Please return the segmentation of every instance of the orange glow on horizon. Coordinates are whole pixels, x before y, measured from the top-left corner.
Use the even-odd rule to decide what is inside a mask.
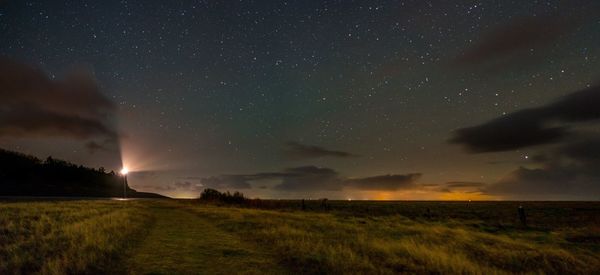
[[[468,201],[472,200],[474,201],[495,200],[499,200],[499,197],[495,196],[488,195],[480,193],[476,193],[456,192],[451,192],[449,193],[445,193],[440,195],[439,198],[441,200],[447,200]]]

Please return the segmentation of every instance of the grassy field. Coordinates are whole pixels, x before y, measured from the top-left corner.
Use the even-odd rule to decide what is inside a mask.
[[[447,203],[443,202],[330,202],[326,210],[317,202],[307,202],[305,211],[298,210],[299,201],[269,204],[270,210],[220,206],[189,201],[163,200],[119,201],[92,201],[32,202],[0,202],[0,274],[40,273],[45,274],[86,273],[175,274],[201,273],[206,274],[287,274],[291,273],[314,274],[334,273],[359,274],[435,273],[440,274],[508,274],[512,273],[549,274],[593,274],[600,270],[600,203],[538,202],[524,203],[528,216],[528,227],[518,223],[516,207],[522,203],[510,202]]]
[[[0,204],[0,274],[25,274],[32,273],[53,274],[95,273],[120,268],[118,262],[123,253],[142,239],[146,230],[152,224],[152,215],[148,210],[148,205],[142,202],[133,201],[124,203],[115,201],[99,200],[98,201],[34,202],[4,203]]]

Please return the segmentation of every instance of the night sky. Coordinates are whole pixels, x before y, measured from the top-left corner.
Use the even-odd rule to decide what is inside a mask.
[[[195,197],[206,187],[243,192],[251,197],[274,198],[384,199],[600,199],[600,19],[600,1],[174,1],[34,1],[0,0],[0,147],[44,158],[49,155],[81,164],[118,171],[123,164],[130,169],[129,183],[134,189],[181,197]]]

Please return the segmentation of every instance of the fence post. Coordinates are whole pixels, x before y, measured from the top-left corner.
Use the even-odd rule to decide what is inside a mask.
[[[327,203],[327,199],[325,197],[322,201],[321,205],[323,209],[327,210],[328,207]]]
[[[519,219],[522,226],[527,227],[526,215],[525,210],[522,205],[519,205],[518,210]]]

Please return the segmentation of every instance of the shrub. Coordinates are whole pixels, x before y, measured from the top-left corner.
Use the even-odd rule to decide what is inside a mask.
[[[224,203],[227,204],[242,204],[246,203],[247,199],[245,198],[243,194],[237,191],[232,194],[228,191],[222,193],[214,189],[206,188],[208,189],[204,189],[200,196],[200,200],[204,201]]]

